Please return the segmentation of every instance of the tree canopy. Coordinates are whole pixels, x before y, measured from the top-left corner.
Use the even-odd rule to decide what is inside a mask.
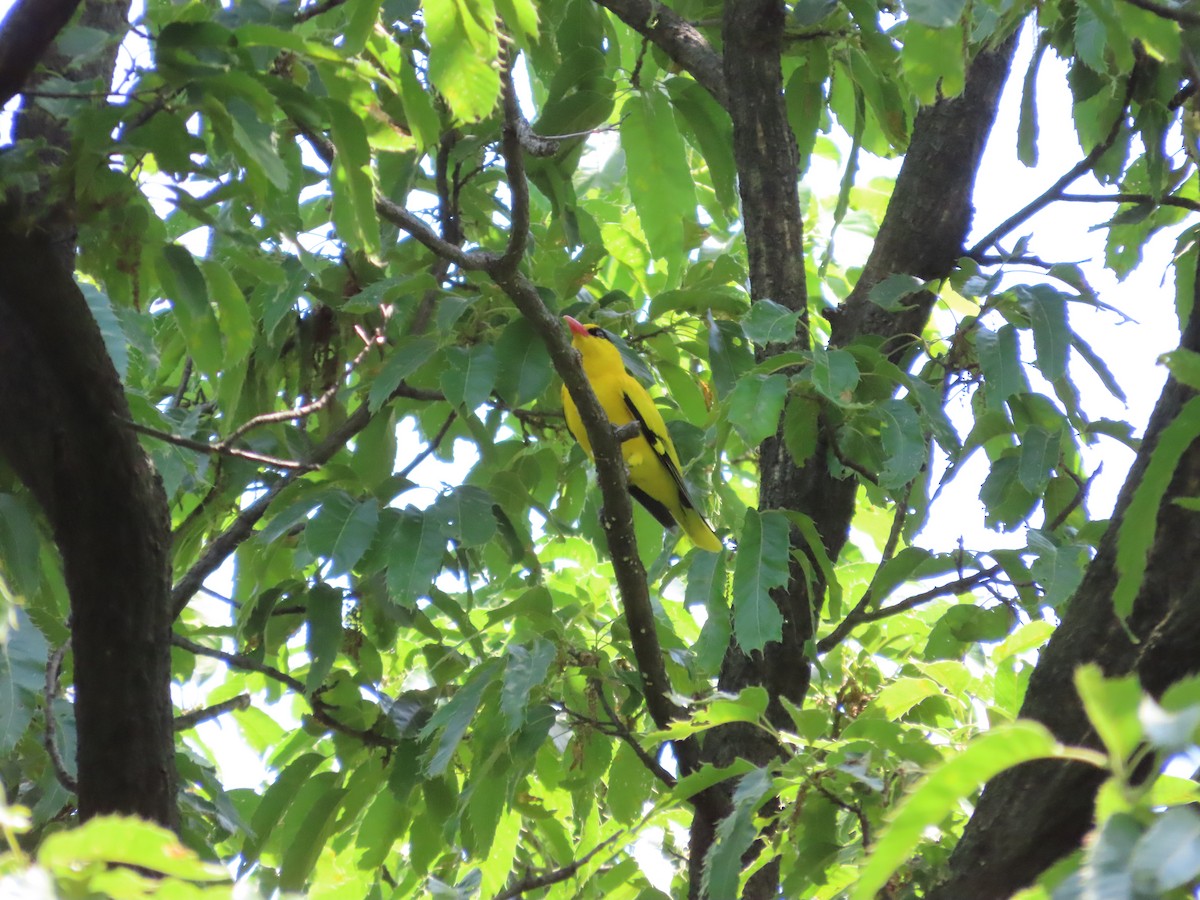
[[[0,97],[21,96],[0,161],[0,815],[6,840],[0,882],[40,897],[307,893],[310,897],[654,898],[1089,897],[1189,897],[1200,881],[1200,788],[1168,763],[1195,747],[1199,722],[1200,548],[1200,318],[1196,313],[1200,13],[1175,1],[830,0],[323,0],[319,3],[18,0],[0,24]],[[564,314],[607,329],[664,417],[689,482],[726,547],[705,553],[632,503],[620,445],[572,351]],[[1088,343],[1076,322],[1113,304],[1091,286],[1100,265],[1124,280],[1163,233],[1175,249],[1150,306],[1176,309],[1182,340],[1162,361],[1171,375],[1150,421],[1089,417],[1086,389],[1125,397],[1109,366],[1120,340]],[[1015,197],[990,233],[973,223],[974,185],[988,141],[1010,141],[1027,167],[1048,155],[1039,140],[1039,66],[1052,54],[1064,60],[1079,149],[1042,193]],[[1105,204],[1103,260],[1057,259],[1055,235],[1029,226],[1039,210],[1062,203]],[[1121,443],[1137,454],[1114,510],[1089,508],[1097,448]],[[991,131],[1007,81],[1022,99],[1016,134]],[[596,465],[566,431],[560,385],[579,407]],[[977,497],[988,528],[966,539],[955,518]],[[1027,70],[1009,72],[1019,40],[1031,49]]]

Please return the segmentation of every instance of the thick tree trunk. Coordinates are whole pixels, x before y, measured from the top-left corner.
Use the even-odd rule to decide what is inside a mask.
[[[1200,671],[1200,574],[1190,549],[1200,546],[1200,518],[1172,501],[1196,495],[1200,483],[1200,442],[1194,442],[1182,456],[1160,507],[1146,573],[1129,624],[1139,643],[1133,644],[1113,611],[1116,541],[1125,512],[1164,431],[1196,392],[1171,379],[1163,390],[1109,526],[1082,581],[1032,675],[1020,716],[1044,722],[1063,743],[1100,748],[1074,687],[1074,673],[1081,664],[1096,663],[1109,677],[1137,673],[1145,689],[1156,695],[1181,678]],[[939,900],[1006,898],[1030,883],[1058,859],[1076,849],[1092,825],[1095,795],[1104,773],[1083,764],[1045,761],[1017,767],[990,781],[951,859],[949,878],[931,895]],[[1200,291],[1180,344],[1187,349],[1200,352]]]
[[[891,274],[904,273],[927,279],[949,274],[958,260],[970,225],[974,180],[1016,44],[1015,32],[993,49],[980,52],[969,68],[963,94],[919,112],[910,145],[873,252],[855,289],[834,318],[833,344],[844,345],[869,334],[886,340],[922,331],[932,308],[934,297],[926,294],[900,313],[888,313],[867,299],[871,288]],[[801,223],[797,197],[795,144],[785,116],[779,60],[783,6],[771,0],[740,0],[727,4],[723,29],[725,86],[734,127],[734,149],[746,227],[752,297],[771,299],[795,309],[807,309]],[[746,654],[734,643],[727,652],[719,680],[720,690],[734,693],[750,685],[766,685],[771,703],[768,713],[780,727],[791,728],[779,697],[801,704],[809,687],[810,665],[804,650],[823,601],[824,584],[816,584],[811,594],[801,568],[795,565],[788,585],[773,595],[785,619],[783,641],[769,644],[762,654]],[[836,559],[847,538],[857,487],[856,480],[833,478],[827,465],[828,435],[822,434],[810,464],[795,466],[778,434],[764,442],[760,454],[760,507],[795,509],[812,516],[830,557]],[[704,758],[722,766],[739,756],[761,765],[769,763],[779,749],[760,729],[733,725],[711,731],[704,741]],[[712,802],[696,812],[691,833],[690,896],[699,897],[703,859],[714,839],[717,820],[731,809],[731,787],[710,791]],[[750,880],[744,898],[774,897],[778,890],[777,867],[767,865]],[[807,347],[807,317],[803,317],[795,346]],[[794,535],[793,547],[805,545]]]
[[[17,116],[16,137],[41,139],[45,162],[41,191],[0,207],[0,453],[39,502],[54,532],[70,596],[78,754],[78,808],[83,818],[102,813],[136,814],[173,827],[177,822],[170,674],[170,520],[161,483],[131,431],[121,423],[131,417],[121,384],[84,297],[74,282],[74,204],[54,166],[69,155],[70,128],[37,107],[27,107]],[[113,35],[108,51],[69,73],[72,79],[111,81],[117,46],[124,32],[128,2],[92,0],[84,5],[80,22]],[[0,59],[0,84],[36,84],[39,78],[7,67],[11,59],[29,60],[19,54]],[[49,71],[63,67],[67,60],[52,47],[42,58]],[[6,30],[0,37],[0,47],[20,39]],[[54,9],[75,5],[55,0]]]

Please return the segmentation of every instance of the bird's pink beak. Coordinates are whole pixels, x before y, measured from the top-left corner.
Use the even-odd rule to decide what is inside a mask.
[[[575,335],[584,336],[588,336],[587,328],[574,318],[570,316],[564,316],[563,318],[569,326],[571,330]]]

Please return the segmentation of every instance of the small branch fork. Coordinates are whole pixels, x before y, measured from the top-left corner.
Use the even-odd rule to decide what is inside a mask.
[[[590,851],[569,864],[539,875],[528,874],[523,878],[495,896],[492,900],[513,900],[531,891],[557,884],[575,876],[591,859],[615,842],[624,832],[618,831],[596,846]]]
[[[1137,80],[1136,68],[1126,81],[1126,89],[1120,112],[1115,118],[1106,136],[1081,160],[1077,163],[1044,192],[995,228],[976,243],[966,255],[978,261],[1003,237],[1053,202],[1064,198],[1064,190],[1080,177],[1093,169],[1100,159],[1114,144],[1126,121]]]

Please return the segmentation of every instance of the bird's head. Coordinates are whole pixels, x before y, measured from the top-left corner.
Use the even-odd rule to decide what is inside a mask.
[[[624,365],[620,352],[607,331],[595,325],[586,326],[570,316],[563,316],[571,331],[572,344],[580,353],[586,366],[594,363],[612,365],[623,369]]]

